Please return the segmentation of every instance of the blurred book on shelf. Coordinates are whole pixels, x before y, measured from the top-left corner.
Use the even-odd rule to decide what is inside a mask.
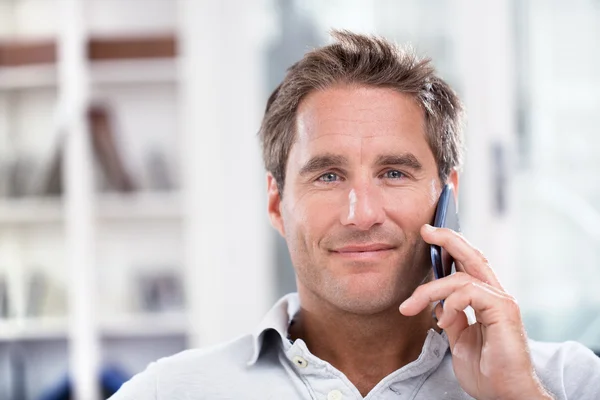
[[[8,284],[6,276],[2,275],[0,277],[0,318],[5,319],[10,317],[11,315],[10,305],[9,301]]]
[[[0,43],[0,67],[12,67],[35,64],[43,64],[56,62],[57,49],[55,42],[45,40],[41,41],[24,40],[14,41],[4,41]]]
[[[125,193],[134,191],[136,188],[130,173],[126,168],[123,159],[116,143],[114,124],[107,106],[93,105],[88,109],[88,119],[90,126],[90,130],[92,145],[96,159],[99,163],[105,179],[108,184],[108,188]]]
[[[41,194],[47,196],[59,196],[63,193],[62,174],[64,143],[64,134],[59,134],[57,138],[55,146],[46,175]]]
[[[115,127],[114,114],[108,106],[95,104],[89,107],[88,115],[92,149],[96,163],[100,167],[95,170],[96,177],[99,181],[98,187],[101,192],[129,193],[142,190],[156,192],[165,192],[172,191],[175,187],[169,163],[163,149],[152,148],[143,155],[144,162],[143,166],[146,170],[148,178],[143,187],[137,182],[131,169],[126,165],[127,151],[119,147],[117,139],[117,131]],[[65,136],[61,134],[57,138],[52,155],[45,171],[43,183],[35,186],[41,186],[42,190],[27,189],[23,186],[27,181],[16,177],[12,179],[16,182],[10,192],[27,193],[33,193],[45,196],[58,196],[62,194],[64,189],[63,176],[63,161],[65,146]],[[19,169],[33,169],[25,163]],[[19,178],[27,175],[25,171],[20,171]],[[13,171],[13,175],[17,173]]]
[[[151,313],[175,311],[179,311],[184,309],[184,296],[182,283],[179,275],[174,271],[168,271],[141,271],[136,275],[137,297],[137,302],[141,311]]]
[[[111,38],[99,37],[93,37],[88,40],[87,47],[88,59],[93,61],[112,60],[160,58],[174,58],[177,54],[177,40],[174,34],[166,34],[162,35],[153,35],[118,37]],[[14,40],[10,41],[2,40],[0,44],[0,67],[15,67],[39,64],[52,64],[57,62],[57,42],[45,40]]]
[[[127,193],[134,191],[136,186],[130,173],[126,167],[115,139],[115,131],[108,107],[97,105],[91,105],[87,114],[91,138],[92,149],[94,156],[100,167],[101,189]],[[63,161],[65,145],[64,135],[59,135],[50,164],[46,173],[45,183],[41,194],[47,196],[61,195],[64,189],[63,178]]]
[[[149,184],[151,191],[166,192],[173,190],[175,186],[170,172],[168,163],[164,153],[157,149],[153,149],[148,152],[146,156],[146,167],[149,173],[150,180]]]
[[[21,154],[17,157],[13,157],[6,162],[3,166],[2,178],[6,182],[3,186],[2,194],[7,198],[22,198],[36,195],[38,192],[38,185],[39,183],[37,178],[41,167],[34,157],[26,154]]]
[[[67,311],[66,290],[57,282],[49,278],[48,274],[45,273],[40,270],[33,269],[28,278],[27,287],[25,316],[29,318],[39,318],[53,316],[59,316],[66,315]]]

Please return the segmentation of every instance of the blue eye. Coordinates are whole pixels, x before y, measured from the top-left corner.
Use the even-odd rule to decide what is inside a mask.
[[[400,179],[406,177],[405,174],[397,170],[390,170],[385,173],[386,177],[392,179]]]
[[[322,174],[319,178],[320,181],[325,182],[333,182],[337,180],[339,178],[337,174],[329,172],[331,173]]]

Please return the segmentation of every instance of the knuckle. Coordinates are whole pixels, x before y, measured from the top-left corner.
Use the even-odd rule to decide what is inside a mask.
[[[462,271],[458,271],[454,274],[459,276],[457,276],[457,281],[460,282],[460,283],[463,288],[467,288],[468,290],[469,291],[476,288],[477,283],[481,282],[479,280],[468,273]]]
[[[466,284],[471,283],[475,280],[474,279],[472,276],[465,272],[461,271],[457,271],[454,275],[457,277],[455,279],[459,281],[463,281]]]
[[[470,281],[472,282],[468,282],[467,286],[467,290],[470,295],[474,295],[476,292],[480,291],[482,287],[481,286],[478,282],[474,281]]]
[[[517,301],[514,297],[510,296],[506,296],[504,301],[505,309],[506,309],[508,314],[515,316],[520,315],[520,310],[519,305]]]
[[[505,299],[507,300],[505,300],[509,306],[518,309],[519,307],[519,305],[517,300],[515,297],[508,295],[507,295]]]
[[[479,258],[481,262],[487,266],[490,266],[490,264],[489,260],[482,251],[476,248],[474,249],[477,256]]]

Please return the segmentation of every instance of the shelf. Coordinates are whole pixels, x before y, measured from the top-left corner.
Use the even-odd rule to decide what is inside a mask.
[[[181,197],[178,192],[168,193],[142,193],[122,194],[103,194],[99,197],[98,204],[98,216],[101,221],[119,221],[142,220],[173,219],[178,219],[182,216]]]
[[[48,317],[44,318],[36,318],[12,320],[0,320],[0,342],[9,342],[23,340],[45,340],[66,339],[67,333],[68,321],[66,317]]]
[[[20,89],[51,88],[57,86],[57,69],[54,64],[42,65],[36,65],[16,67],[4,67],[0,68],[0,91],[16,90]]]
[[[122,194],[100,194],[97,204],[97,214],[100,222],[108,221],[112,222],[119,221],[128,222],[134,220],[176,220],[182,217],[181,196],[177,191],[172,193],[144,193]],[[64,221],[64,207],[60,198],[25,198],[21,199],[0,200],[0,225],[25,225],[49,223],[60,223]]]
[[[102,337],[111,338],[127,338],[181,336],[186,336],[188,327],[186,316],[183,312],[172,312],[168,313],[123,315],[101,321],[99,330]],[[68,335],[68,319],[64,317],[47,317],[45,318],[30,318],[14,320],[0,320],[0,342],[29,341],[36,341],[66,339]]]
[[[148,60],[130,60],[108,61],[99,61],[91,63],[90,68],[90,77],[92,85],[109,84],[133,84],[156,83],[175,83],[177,80],[177,66],[176,59],[150,59]]]
[[[105,321],[101,325],[101,333],[103,337],[110,338],[129,338],[152,337],[179,336],[187,335],[188,325],[186,316],[184,312],[168,312],[170,313],[142,314],[126,315],[115,317]]]
[[[90,80],[92,85],[123,84],[168,83],[176,83],[178,74],[176,59],[145,59],[139,60],[98,61],[90,64]],[[0,91],[5,91],[44,88],[55,88],[58,84],[58,71],[55,64],[44,64],[15,67],[0,67]]]
[[[25,198],[21,199],[0,200],[0,225],[20,225],[50,223],[56,223],[62,221],[63,217],[63,207],[61,198]]]

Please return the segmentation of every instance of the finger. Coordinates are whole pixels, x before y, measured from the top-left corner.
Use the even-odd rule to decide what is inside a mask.
[[[446,333],[448,337],[449,342],[451,351],[454,351],[454,346],[461,334],[469,325],[468,319],[465,313],[463,311],[462,315],[458,314],[454,320],[446,328],[442,328]],[[444,313],[444,307],[439,303],[435,310],[438,321],[443,317]]]
[[[476,312],[478,322],[485,326],[489,326],[509,320],[518,320],[520,315],[513,299],[504,293],[499,292],[490,286],[483,283],[472,282],[467,284],[447,297],[444,303],[442,319],[438,321],[438,325],[444,329],[454,324],[456,318],[466,316],[463,311],[467,306],[471,306]]]
[[[400,311],[403,315],[410,316],[418,314],[426,307],[433,302],[447,299],[453,293],[461,289],[467,284],[478,283],[485,286],[490,290],[500,295],[505,295],[502,291],[486,284],[480,281],[466,273],[462,272],[459,272],[444,278],[432,281],[418,287],[409,298],[404,301],[400,307]]]
[[[474,247],[460,234],[450,229],[444,228],[436,228],[426,224],[421,228],[421,234],[425,242],[443,247],[454,259],[458,270],[460,269],[472,276],[488,284],[498,288],[503,289],[488,261],[482,253]]]

